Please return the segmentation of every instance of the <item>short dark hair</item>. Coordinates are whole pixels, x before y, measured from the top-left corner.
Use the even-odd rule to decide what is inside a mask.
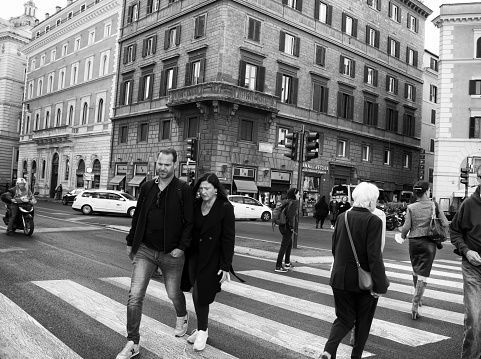
[[[206,181],[213,185],[213,187],[217,189],[217,197],[221,198],[223,201],[228,202],[228,199],[227,194],[219,179],[215,173],[209,172],[208,173],[204,173],[201,177],[199,177],[195,184],[193,188],[194,195],[195,197],[199,189],[200,185],[203,181]]]
[[[287,198],[290,199],[296,199],[296,194],[300,191],[296,188],[290,188],[287,192]]]
[[[176,163],[177,161],[177,153],[175,149],[171,147],[165,149],[163,149],[159,152],[159,156],[160,154],[171,155],[173,156],[173,162]]]

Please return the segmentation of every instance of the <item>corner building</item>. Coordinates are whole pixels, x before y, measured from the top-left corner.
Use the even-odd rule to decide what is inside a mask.
[[[57,6],[54,15],[46,14],[45,20],[36,24],[32,31],[32,41],[24,47],[28,60],[24,106],[29,110],[24,113],[20,135],[20,143],[18,169],[40,195],[54,197],[56,187],[61,183],[64,191],[76,188],[106,188],[107,184],[111,138],[111,119],[114,98],[118,50],[117,44],[121,9],[121,0],[98,0],[84,1],[78,0],[74,2],[68,0],[65,9]]]
[[[112,146],[111,185],[136,191],[139,184],[154,173],[154,163],[159,150],[171,145],[179,151],[179,176],[186,178],[186,140],[201,135],[196,175],[209,171],[216,172],[230,192],[250,194],[266,202],[272,201],[298,182],[298,163],[287,158],[286,133],[303,130],[320,133],[320,156],[306,163],[301,170],[305,203],[312,203],[321,195],[329,196],[332,186],[344,183],[375,182],[392,200],[404,189],[410,189],[418,176],[421,122],[424,31],[425,19],[432,11],[417,0],[310,1],[276,0],[260,1],[128,1],[124,10],[120,42],[121,50]]]

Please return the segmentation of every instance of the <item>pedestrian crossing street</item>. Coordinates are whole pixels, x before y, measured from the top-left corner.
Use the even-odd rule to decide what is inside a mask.
[[[236,307],[232,298],[224,303],[220,300],[213,303],[210,309],[210,321],[241,332],[253,341],[261,340],[294,354],[289,357],[304,358],[317,358],[323,350],[330,327],[335,318],[332,299],[328,304],[318,302],[283,293],[282,288],[289,288],[299,292],[303,291],[332,296],[332,291],[328,284],[329,270],[299,264],[291,273],[282,274],[269,271],[252,269],[238,272],[247,283],[232,281],[223,286],[223,292],[219,296],[227,295],[256,301],[261,306],[273,306],[278,312],[306,316],[318,320],[325,331],[311,332],[282,323],[281,318],[261,316],[258,310],[247,310]],[[364,357],[384,357],[374,350],[380,346],[369,347],[369,342],[375,338],[397,347],[416,348],[451,339],[443,329],[443,323],[455,326],[458,331],[462,331],[463,319],[462,294],[462,276],[459,261],[440,260],[435,262],[424,298],[425,305],[420,310],[424,317],[437,320],[434,325],[421,329],[408,320],[397,320],[409,316],[411,305],[410,300],[413,292],[410,262],[385,261],[386,270],[391,283],[388,294],[380,298]],[[0,359],[47,358],[72,359],[85,358],[71,349],[9,298],[0,293]],[[114,332],[125,337],[126,315],[126,299],[130,283],[130,277],[106,277],[98,279],[103,283],[126,292],[125,296],[116,300],[72,280],[45,280],[30,282],[85,315]],[[144,314],[141,323],[142,351],[146,350],[166,359],[189,358],[234,359],[255,359],[250,356],[242,356],[242,351],[232,354],[210,345],[201,353],[194,352],[184,338],[174,338],[172,327]],[[147,296],[170,304],[163,282],[152,280],[148,289]],[[351,347],[341,343],[336,358],[350,358]],[[196,318],[190,292],[186,298],[191,317]],[[442,303],[456,305],[457,310],[452,310]]]

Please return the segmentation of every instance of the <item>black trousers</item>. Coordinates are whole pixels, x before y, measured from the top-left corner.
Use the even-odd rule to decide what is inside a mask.
[[[337,289],[333,288],[336,315],[337,317],[333,323],[329,337],[324,350],[330,354],[331,358],[335,358],[338,347],[341,341],[351,330],[355,326],[355,341],[351,356],[352,359],[360,359],[369,335],[370,329],[378,301],[378,299],[373,297],[369,291],[356,292]]]
[[[292,246],[292,235],[293,233],[288,224],[285,225],[281,225],[279,226],[279,230],[282,235],[282,239],[276,263],[276,267],[280,267],[282,266],[282,262],[285,256],[285,263],[290,263],[290,257]]]

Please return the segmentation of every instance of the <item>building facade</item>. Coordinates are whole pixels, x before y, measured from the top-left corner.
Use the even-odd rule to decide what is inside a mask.
[[[17,166],[19,142],[19,135],[22,111],[22,105],[24,89],[25,74],[27,63],[25,54],[20,49],[29,42],[31,38],[31,29],[36,19],[35,14],[36,9],[35,5],[31,0],[24,4],[25,11],[21,16],[15,17],[8,20],[0,18],[0,139],[0,191],[11,185],[17,179]]]
[[[481,13],[481,2],[468,4],[445,4],[440,7],[440,15],[432,21],[440,30],[439,79],[439,99],[440,105],[436,128],[435,165],[434,180],[434,195],[451,205],[456,210],[465,194],[465,186],[460,181],[460,168],[469,168],[470,172],[468,195],[473,192],[476,187],[477,181],[475,170],[481,163],[481,16],[477,15]]]
[[[305,2],[292,0],[263,2],[195,0],[172,1],[153,0],[145,2],[125,1],[120,42],[121,50],[112,146],[111,184],[134,191],[142,181],[153,174],[155,157],[161,148],[172,146],[179,151],[179,176],[185,178],[190,170],[186,162],[186,139],[199,138],[199,154],[196,166],[197,175],[207,171],[214,172],[221,178],[229,192],[253,195],[265,202],[271,202],[301,180],[305,203],[313,204],[321,194],[329,197],[332,186],[372,180],[392,199],[397,199],[402,189],[410,189],[419,175],[423,71],[424,23],[431,10],[417,0],[375,1],[325,1]],[[320,133],[319,157],[304,164],[300,172],[297,162],[287,158],[286,133],[304,131]]]
[[[117,45],[121,7],[120,0],[95,0],[90,1],[68,1],[66,8],[56,7],[55,15],[46,14],[45,20],[36,24],[32,31],[33,39],[24,49],[28,59],[28,67],[25,85],[25,105],[28,110],[24,113],[21,131],[18,170],[28,181],[40,195],[53,197],[57,186],[61,183],[64,190],[80,187],[89,188],[106,188],[107,184],[111,137],[111,113],[114,99],[118,49]]]

